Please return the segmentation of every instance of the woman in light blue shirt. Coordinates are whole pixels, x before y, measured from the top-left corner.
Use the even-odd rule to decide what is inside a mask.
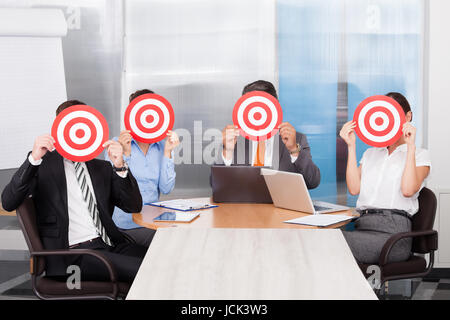
[[[174,131],[169,131],[166,139],[152,144],[144,143],[134,140],[128,130],[121,132],[119,137],[114,139],[120,142],[124,150],[124,159],[133,175],[138,183],[144,205],[159,200],[160,193],[167,194],[173,190],[176,176],[172,154],[173,149],[180,143],[177,135]],[[139,244],[149,246],[155,232],[154,230],[141,227],[132,221],[132,214],[126,213],[117,207],[114,209],[113,220],[121,231],[127,234]],[[137,97],[144,94],[154,93],[147,89],[143,89],[131,94],[129,98],[130,102]]]

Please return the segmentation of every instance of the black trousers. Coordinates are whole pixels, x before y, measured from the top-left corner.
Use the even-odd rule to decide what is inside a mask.
[[[132,283],[137,273],[148,248],[143,246],[127,243],[122,243],[112,247],[107,245],[99,238],[91,242],[82,244],[73,249],[92,249],[103,255],[112,265],[120,282]],[[109,273],[104,263],[94,256],[81,255],[75,257],[70,264],[79,266],[81,271],[81,281],[109,281],[110,279]]]
[[[137,244],[148,248],[149,247],[154,236],[156,232],[156,230],[140,227],[142,228],[124,229],[118,228],[121,232],[126,234],[133,239],[136,243]]]

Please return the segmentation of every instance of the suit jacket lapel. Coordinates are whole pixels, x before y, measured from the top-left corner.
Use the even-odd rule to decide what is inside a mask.
[[[65,174],[64,163],[64,159],[58,152],[54,151],[49,158],[50,165],[53,176],[59,192],[60,194],[65,214],[68,218],[67,190],[67,183]]]
[[[237,137],[237,142],[235,146],[235,149],[233,157],[233,164],[236,165],[251,165],[251,161],[250,157],[251,151],[250,149],[251,145],[248,139],[245,138],[241,136]]]
[[[252,162],[251,155],[251,150],[252,144],[251,144],[249,139],[245,139],[244,137],[245,141],[245,151],[246,149],[245,156],[245,162],[246,164],[251,166],[252,165],[251,160]]]
[[[274,137],[273,145],[274,144],[273,148],[272,159],[272,167],[275,169],[279,171],[283,156],[283,152],[285,151],[284,143],[283,143],[280,135],[278,131]]]
[[[281,160],[284,149],[283,146],[284,148],[284,144],[281,138],[281,135],[277,134],[278,135],[279,147],[279,156],[280,160]]]
[[[105,181],[102,176],[101,172],[97,171],[101,169],[96,168],[95,164],[92,160],[85,163],[88,170],[89,174],[93,187],[98,209],[101,217],[101,213],[103,212],[107,212],[106,208],[103,207],[104,202],[105,204],[104,198],[105,190],[104,183]]]

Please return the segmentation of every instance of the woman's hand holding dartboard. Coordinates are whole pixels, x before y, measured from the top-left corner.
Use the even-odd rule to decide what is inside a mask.
[[[165,157],[170,158],[171,158],[171,153],[180,143],[179,138],[176,132],[169,130],[167,134],[167,139],[165,145],[164,153]]]
[[[131,144],[132,138],[131,131],[129,130],[123,130],[120,134],[118,138],[118,142],[122,145],[125,157],[126,156],[130,156],[131,152]]]
[[[340,132],[340,137],[346,142],[349,147],[354,147],[356,142],[356,136],[354,132],[354,128],[356,127],[356,123],[353,120],[346,123],[345,123]]]
[[[416,128],[409,122],[406,122],[403,126],[403,134],[405,142],[408,146],[412,146],[415,145]]]

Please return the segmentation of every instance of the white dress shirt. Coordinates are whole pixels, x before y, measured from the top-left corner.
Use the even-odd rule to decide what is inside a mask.
[[[69,222],[69,233],[68,238],[69,242],[69,246],[96,238],[100,236],[96,228],[93,220],[89,212],[88,207],[83,198],[80,186],[77,180],[74,163],[70,160],[64,159],[64,168],[67,186],[67,199]],[[82,161],[81,166],[85,169],[87,180],[86,182],[92,192],[95,202],[96,200],[94,190],[90,176],[85,163]],[[30,154],[28,158],[31,164],[36,166],[41,164],[42,159],[35,161]],[[116,172],[120,177],[125,178],[127,174],[127,171],[123,172]]]
[[[69,246],[89,240],[100,236],[96,228],[83,197],[76,175],[75,167],[72,161],[64,159],[64,167],[67,185],[67,201],[69,217]],[[93,195],[95,201],[95,195],[93,190],[92,182],[85,163],[81,163],[81,166],[85,169],[87,180],[87,184]]]
[[[274,140],[275,136],[277,139],[278,137],[277,135],[265,140],[265,149],[264,166],[272,167]],[[251,165],[253,166],[255,162],[256,155],[257,151],[258,143],[259,142],[251,140]],[[233,157],[230,159],[226,159],[223,154],[223,152],[221,152],[222,159],[225,165],[230,167],[233,161]],[[291,155],[291,162],[294,163],[297,159],[298,157]]]
[[[361,166],[361,177],[360,192],[357,204],[357,209],[368,209],[372,208],[387,209],[393,209],[404,210],[413,216],[418,210],[418,197],[420,190],[411,197],[404,197],[401,188],[401,181],[406,162],[407,152],[407,145],[403,144],[398,147],[389,156],[387,148],[371,148],[365,151],[360,162]],[[431,174],[431,162],[429,152],[424,149],[416,148],[415,156],[416,160],[416,166],[429,166]],[[423,183],[420,189],[422,189],[425,183]]]

